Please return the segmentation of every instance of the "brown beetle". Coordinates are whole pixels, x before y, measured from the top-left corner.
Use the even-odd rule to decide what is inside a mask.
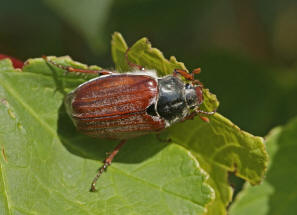
[[[174,123],[191,119],[197,115],[201,114],[214,114],[215,111],[211,112],[205,112],[199,109],[203,101],[202,85],[199,81],[194,79],[194,75],[199,73],[200,69],[194,70],[191,74],[179,69],[174,70],[173,74],[162,77],[158,77],[155,71],[151,70],[145,70],[137,65],[127,61],[131,67],[137,67],[139,70],[127,73],[118,73],[105,70],[99,70],[101,71],[77,69],[70,67],[60,65],[44,57],[47,62],[70,72],[76,72],[96,74],[100,76],[90,80],[82,84],[66,96],[65,100],[65,104],[67,111],[73,122],[79,131],[89,136],[101,138],[108,138],[121,140],[120,142],[104,161],[103,165],[98,171],[91,185],[91,191],[95,191],[96,182],[105,169],[110,165],[114,157],[125,143],[127,139],[155,132],[158,132]],[[179,78],[178,76],[184,77],[187,81],[187,83]],[[200,117],[206,121],[208,118]]]

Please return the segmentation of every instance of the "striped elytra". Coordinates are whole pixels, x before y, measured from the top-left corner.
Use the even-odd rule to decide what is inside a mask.
[[[72,119],[78,130],[87,135],[95,137],[118,139],[126,139],[142,135],[153,132],[157,132],[165,128],[165,121],[161,118],[148,113],[148,108],[155,105],[157,101],[158,89],[158,82],[155,77],[148,75],[120,74],[112,75],[99,77],[89,81],[81,85],[74,91],[66,96],[65,102],[68,112]]]

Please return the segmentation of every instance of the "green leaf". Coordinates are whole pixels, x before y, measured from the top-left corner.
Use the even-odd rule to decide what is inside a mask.
[[[270,160],[267,175],[264,181],[260,186],[254,187],[247,185],[244,189],[238,196],[230,208],[230,214],[234,215],[241,214],[239,215],[252,214],[258,215],[275,214],[283,214],[290,215],[296,214],[297,208],[296,201],[297,203],[297,187],[296,183],[297,179],[297,172],[296,174],[297,162],[296,152],[297,146],[297,118],[293,118],[286,126],[273,129],[267,137],[266,142],[268,152],[270,156]]]
[[[185,148],[174,143],[170,144],[157,141],[155,135],[150,135],[130,141],[122,150],[108,170],[97,183],[98,193],[89,193],[90,184],[107,151],[111,151],[118,141],[113,141],[90,138],[77,133],[63,107],[64,92],[89,78],[73,73],[66,74],[59,69],[45,63],[43,59],[29,59],[22,71],[13,69],[10,61],[6,60],[0,61],[0,143],[1,150],[0,157],[0,208],[1,214],[162,214],[204,214],[206,205],[214,198],[212,189],[205,182],[207,177],[196,160]],[[52,60],[77,67],[86,68],[85,66],[72,61],[67,58],[51,58]]]
[[[174,69],[182,69],[186,70],[186,69],[183,63],[177,61],[175,57],[170,57],[170,60],[165,59],[161,51],[155,48],[152,48],[150,43],[147,38],[142,38],[135,43],[129,50],[127,53],[128,59],[130,62],[138,65],[143,66],[147,69],[152,69],[156,70],[159,75],[171,74]],[[126,51],[128,46],[127,45],[121,34],[117,32],[113,34],[112,45],[112,53],[113,59],[117,67],[116,68],[121,71],[128,71],[132,69],[127,65],[127,61],[125,58]]]
[[[43,59],[29,59],[22,71],[13,69],[9,60],[0,60],[0,144],[2,148],[0,156],[0,169],[1,173],[0,184],[0,207],[4,214],[167,214],[224,214],[232,196],[232,192],[227,180],[228,172],[235,171],[238,176],[244,178],[253,184],[259,183],[265,171],[267,158],[262,139],[242,131],[219,113],[210,117],[210,123],[206,123],[199,119],[192,120],[172,126],[163,133],[173,140],[172,144],[160,141],[153,134],[130,140],[121,151],[106,173],[102,175],[97,185],[99,190],[96,194],[88,192],[90,183],[106,153],[114,148],[117,141],[90,138],[77,133],[63,106],[63,99],[66,93],[85,81],[93,77],[74,73],[68,73],[52,65],[45,63]],[[132,46],[127,54],[130,61],[150,69],[156,69],[160,76],[169,74],[176,68],[186,69],[184,65],[172,57],[167,61],[160,51],[152,47],[146,39],[141,39]],[[112,42],[112,54],[117,70],[125,71],[129,69],[125,57],[127,46],[120,34],[115,33]],[[205,88],[203,110],[215,110],[218,106],[218,100]],[[63,65],[70,65],[76,68],[87,68],[87,66],[73,61],[68,57],[56,58],[50,56],[51,60]],[[101,68],[93,66],[96,70]]]
[[[128,48],[128,47],[124,39],[121,34],[117,33],[114,33],[112,37],[111,46],[112,56],[113,60],[115,63],[116,70],[120,72],[127,71],[130,69],[126,61],[125,55]]]
[[[232,199],[232,190],[228,183],[228,172],[235,172],[236,175],[248,181],[252,184],[256,184],[260,183],[265,173],[267,162],[267,156],[262,137],[256,137],[241,130],[231,122],[219,114],[210,117],[210,123],[206,123],[199,119],[189,121],[172,126],[168,131],[170,137],[175,142],[187,148],[198,160],[201,166],[209,175],[208,183],[214,188],[216,196],[215,201],[208,206],[208,214],[226,214],[226,207]],[[166,60],[160,51],[152,47],[145,37],[136,42],[130,49],[128,53],[129,58],[132,62],[149,69],[156,69],[159,75],[171,74],[175,68],[187,69],[182,63],[177,62],[175,58],[171,56],[170,61]],[[209,111],[216,109],[218,106],[218,102],[215,96],[206,89],[204,91],[204,103],[202,108]],[[113,58],[116,64],[122,64],[123,60],[126,44],[121,41],[123,53],[113,52]],[[118,33],[113,34],[113,41],[119,40],[123,41],[122,36]]]
[[[186,122],[185,125],[180,124],[170,129],[172,139],[177,143],[183,145],[190,150],[197,158],[201,166],[210,176],[208,183],[216,190],[216,199],[213,205],[210,205],[210,209],[209,214],[217,214],[224,213],[227,204],[231,201],[232,195],[232,190],[228,183],[228,172],[235,172],[236,175],[248,181],[252,184],[258,184],[262,179],[266,166],[267,156],[266,156],[262,138],[258,137],[254,137],[246,132],[242,131],[231,122],[219,114],[217,114],[210,118],[210,123],[206,124],[198,120]],[[183,125],[191,129],[182,129]],[[177,132],[183,130],[183,132]]]

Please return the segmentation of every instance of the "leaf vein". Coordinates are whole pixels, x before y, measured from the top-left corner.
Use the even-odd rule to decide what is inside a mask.
[[[1,161],[0,163],[0,171],[3,183],[4,195],[6,200],[7,206],[7,207],[9,214],[12,214],[11,208],[8,198],[6,183],[6,178],[4,174],[5,174],[3,170],[3,167]]]

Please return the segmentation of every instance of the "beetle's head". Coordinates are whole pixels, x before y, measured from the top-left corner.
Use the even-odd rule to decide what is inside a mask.
[[[194,108],[200,105],[203,101],[203,96],[202,87],[198,85],[199,86],[194,86],[191,84],[187,83],[186,85],[185,83],[185,93],[187,105],[191,108]]]

